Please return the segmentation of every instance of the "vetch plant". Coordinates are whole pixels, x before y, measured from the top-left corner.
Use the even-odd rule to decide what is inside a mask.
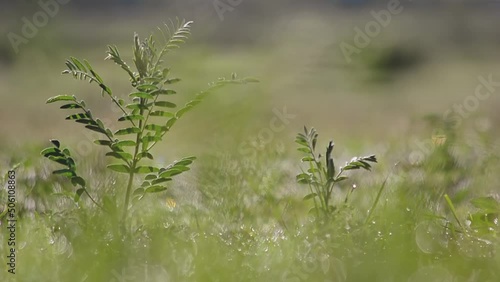
[[[166,184],[175,176],[187,171],[195,159],[195,156],[186,157],[165,167],[160,167],[144,164],[148,160],[153,160],[152,150],[164,137],[181,117],[196,106],[209,94],[219,88],[229,84],[243,84],[257,81],[253,78],[238,79],[234,73],[229,81],[223,78],[210,84],[209,88],[196,94],[193,99],[180,108],[166,98],[177,93],[170,86],[181,80],[170,75],[170,69],[163,65],[164,56],[184,43],[190,34],[191,21],[179,21],[175,24],[165,25],[163,29],[159,29],[163,38],[162,47],[158,49],[157,42],[153,35],[143,41],[135,34],[133,52],[135,71],[122,58],[116,46],[108,46],[107,59],[112,61],[122,68],[128,76],[133,90],[127,100],[114,95],[112,91],[87,61],[71,58],[65,62],[68,69],[62,74],[69,74],[74,78],[98,85],[102,95],[110,98],[111,103],[118,107],[123,114],[118,120],[119,130],[113,131],[106,127],[100,119],[95,117],[84,101],[70,95],[60,95],[48,99],[46,103],[64,102],[60,109],[78,111],[65,118],[84,125],[86,129],[100,133],[103,139],[95,140],[95,144],[106,147],[110,150],[105,155],[117,161],[107,166],[110,170],[127,175],[128,179],[124,197],[122,220],[126,220],[132,196],[139,200],[149,193],[157,193],[167,190]],[[75,162],[67,148],[61,148],[59,140],[51,140],[53,146],[43,150],[40,154],[66,167],[52,173],[65,176],[70,179],[73,185],[78,187],[74,200],[78,202],[82,194],[86,194],[96,205],[100,206],[97,200],[92,197],[86,182],[77,172]],[[136,175],[145,175],[140,185],[135,184]]]
[[[339,183],[349,178],[344,173],[347,171],[360,169],[371,170],[371,163],[377,163],[376,155],[372,155],[363,157],[354,157],[342,167],[336,170],[335,163],[332,156],[334,145],[333,140],[328,143],[324,157],[320,154],[316,154],[316,149],[318,134],[314,128],[308,129],[304,126],[304,133],[298,133],[295,141],[299,146],[298,150],[305,154],[301,161],[308,164],[308,169],[297,175],[296,178],[299,183],[309,185],[310,193],[304,197],[304,200],[313,200],[314,204],[313,210],[319,218],[322,215],[328,218],[337,209],[330,202],[332,196],[334,185]],[[355,188],[354,186],[347,194],[345,201],[347,202],[349,196]]]

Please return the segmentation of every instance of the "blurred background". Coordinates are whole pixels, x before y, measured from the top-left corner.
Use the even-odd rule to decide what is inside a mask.
[[[192,134],[193,140],[211,141],[220,132],[228,132],[246,138],[267,124],[273,115],[273,108],[286,108],[289,113],[297,115],[286,129],[294,133],[304,124],[316,126],[321,132],[336,139],[349,138],[381,142],[415,134],[413,123],[430,114],[441,116],[456,104],[463,104],[467,96],[473,95],[480,76],[493,76],[499,82],[500,5],[497,1],[374,1],[365,0],[265,1],[252,0],[230,1],[222,0],[134,1],[27,1],[1,3],[0,78],[0,93],[4,107],[0,114],[3,145],[43,141],[62,132],[73,132],[68,138],[81,138],[75,125],[64,121],[54,106],[43,104],[48,97],[62,93],[74,94],[88,101],[102,117],[116,116],[93,87],[61,75],[65,59],[71,56],[89,60],[114,89],[115,93],[128,94],[129,86],[116,65],[104,59],[107,44],[117,45],[126,57],[131,58],[131,45],[134,31],[146,38],[159,25],[177,17],[194,21],[192,39],[180,50],[169,57],[167,63],[186,82],[179,86],[186,97],[205,87],[206,83],[235,72],[242,76],[252,76],[261,80],[261,84],[231,90],[215,96],[185,122],[179,124],[177,136]],[[463,122],[491,126],[499,124],[498,94],[493,94],[485,101],[480,101]],[[398,8],[396,14],[388,10],[391,2]],[[40,3],[45,3],[52,15],[47,15]],[[35,24],[35,31],[31,32],[26,21]],[[379,21],[373,13],[382,13]]]

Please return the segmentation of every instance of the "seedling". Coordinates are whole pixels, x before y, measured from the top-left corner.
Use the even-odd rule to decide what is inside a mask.
[[[304,197],[304,200],[313,200],[314,204],[313,210],[318,217],[322,216],[329,217],[337,209],[330,202],[332,195],[334,186],[349,178],[344,173],[347,171],[360,169],[371,170],[371,163],[377,163],[376,155],[372,155],[364,157],[354,157],[342,167],[337,172],[332,155],[334,144],[331,140],[326,148],[326,152],[323,159],[322,155],[316,153],[316,149],[318,134],[314,128],[308,129],[304,126],[304,133],[298,133],[295,141],[299,146],[298,150],[305,154],[301,161],[308,164],[308,169],[297,175],[296,178],[299,183],[309,185],[310,193]],[[346,203],[354,188],[347,192]]]
[[[114,132],[105,126],[101,120],[95,117],[84,101],[70,95],[60,95],[48,99],[46,103],[65,102],[60,108],[66,110],[76,110],[76,112],[67,116],[66,120],[72,120],[84,125],[86,129],[102,134],[102,138],[93,142],[110,150],[105,155],[118,161],[107,166],[110,170],[127,175],[128,181],[125,189],[122,219],[126,220],[132,196],[140,200],[147,194],[161,192],[167,190],[167,184],[175,176],[188,171],[195,158],[194,156],[186,157],[165,167],[144,165],[144,161],[154,159],[151,151],[183,116],[201,102],[208,94],[228,84],[243,84],[257,81],[250,78],[238,79],[234,73],[229,80],[222,78],[210,84],[209,88],[196,94],[193,99],[180,108],[166,99],[177,92],[169,87],[181,80],[170,75],[170,69],[162,64],[164,56],[184,43],[190,34],[191,21],[177,21],[177,23],[165,24],[164,28],[159,30],[163,39],[161,48],[157,48],[157,41],[153,35],[142,41],[136,33],[134,40],[133,52],[135,69],[133,70],[123,59],[116,46],[108,46],[106,59],[114,62],[123,69],[130,80],[133,90],[126,100],[115,95],[101,77],[86,60],[81,61],[73,57],[66,61],[67,69],[62,74],[69,74],[74,78],[98,85],[102,96],[107,96],[110,100],[123,114],[118,120],[119,129]],[[82,194],[86,194],[96,205],[100,206],[98,200],[92,197],[87,183],[82,176],[77,173],[75,162],[68,148],[62,148],[59,140],[51,140],[53,146],[43,150],[40,154],[66,167],[52,173],[66,176],[77,189],[73,200],[78,202]],[[140,185],[136,185],[134,180],[138,174],[145,175]]]

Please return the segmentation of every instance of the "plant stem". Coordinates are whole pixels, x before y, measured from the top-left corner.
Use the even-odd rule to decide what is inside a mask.
[[[444,197],[451,211],[453,216],[457,223],[464,233],[465,235],[467,232],[467,231],[460,221],[460,220],[458,216],[455,208],[452,201],[448,195],[449,194],[445,194]]]
[[[125,196],[124,209],[122,219],[122,220],[124,224],[127,216],[129,203],[130,202],[130,198],[136,166],[138,161],[137,156],[139,152],[139,147],[142,142],[141,141],[143,126],[142,120],[140,120],[139,123],[139,127],[141,130],[138,134],[137,132],[135,149],[134,151],[132,165],[130,166],[129,179],[127,186],[126,194]],[[145,104],[145,99],[141,99],[141,104]],[[141,117],[143,115],[143,111],[141,108],[140,113]]]
[[[393,172],[394,168],[400,163],[396,163],[384,180],[378,192],[375,200],[372,206],[369,211],[369,213],[365,221],[365,224],[367,224],[372,215],[374,210],[378,204],[379,201],[383,191],[384,191],[387,181],[389,177]]]
[[[101,209],[103,209],[103,207],[97,203],[93,197],[91,196],[86,188],[87,187],[83,187],[85,193],[95,205]]]
[[[135,161],[134,161],[129,174],[129,179],[127,187],[125,200],[124,205],[124,209],[122,217],[122,222],[124,223],[127,216],[128,211],[128,207],[130,199],[130,194],[133,183],[134,173],[133,171],[135,170]]]

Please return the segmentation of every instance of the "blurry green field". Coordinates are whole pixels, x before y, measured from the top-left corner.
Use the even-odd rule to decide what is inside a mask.
[[[137,30],[144,36],[166,17],[158,13],[123,24],[128,15],[116,16],[114,21],[98,15],[92,20],[59,17],[17,55],[5,53],[0,68],[0,88],[3,108],[0,112],[0,180],[16,165],[18,202],[17,265],[15,277],[5,271],[8,254],[6,220],[1,220],[0,281],[397,281],[500,281],[500,196],[498,183],[500,137],[498,133],[500,97],[498,88],[454,128],[442,119],[445,112],[474,94],[480,76],[500,80],[498,46],[498,31],[486,27],[483,34],[471,32],[463,44],[453,42],[453,22],[439,14],[411,13],[396,20],[348,65],[337,47],[342,40],[352,41],[352,27],[366,22],[366,13],[329,16],[328,12],[304,11],[260,21],[227,17],[223,24],[204,20],[194,25],[193,40],[166,60],[175,75],[185,79],[177,88],[179,101],[186,101],[209,82],[232,73],[259,78],[260,84],[225,88],[213,95],[181,121],[156,150],[158,164],[165,165],[190,154],[198,157],[192,170],[173,181],[167,192],[146,198],[132,209],[130,236],[123,236],[117,212],[102,213],[86,199],[77,207],[71,199],[53,194],[74,189],[65,179],[50,175],[55,166],[40,156],[39,152],[56,136],[71,148],[84,153],[76,157],[80,171],[91,182],[89,186],[98,199],[112,202],[120,211],[123,199],[110,197],[125,189],[125,179],[105,169],[108,162],[96,146],[87,151],[82,144],[91,139],[78,124],[67,122],[57,106],[44,104],[48,97],[60,94],[74,94],[86,101],[97,116],[114,121],[119,116],[92,85],[60,75],[67,57],[87,58],[116,92],[126,95],[131,91],[116,65],[103,60],[106,44],[115,44],[131,59],[132,33]],[[356,174],[335,191],[334,203],[339,208],[332,222],[316,223],[308,212],[312,203],[302,200],[309,190],[294,180],[302,165],[293,140],[305,124],[319,130],[322,149],[332,137],[336,144],[333,157],[340,166],[352,155],[376,154],[379,161],[370,172]],[[293,115],[284,128],[264,141],[259,139],[279,110]],[[440,29],[412,25],[412,19],[419,16],[441,21]],[[0,211],[6,207],[7,189],[0,190]],[[366,218],[382,186],[383,191],[371,218]],[[492,197],[487,209],[476,202],[479,197]],[[458,222],[443,195],[449,195],[457,212]],[[347,204],[343,200],[353,184],[357,187]],[[402,67],[395,66],[394,56],[404,57]]]

